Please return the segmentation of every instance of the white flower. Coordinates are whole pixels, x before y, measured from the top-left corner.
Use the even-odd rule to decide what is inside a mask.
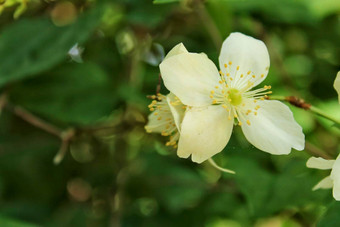
[[[179,130],[185,111],[185,107],[176,96],[171,93],[166,96],[159,94],[153,97],[154,99],[148,107],[152,112],[148,118],[148,124],[144,127],[148,133],[159,133],[163,136],[170,136],[170,138],[166,145],[169,146],[177,147],[177,142],[179,138]]]
[[[334,87],[337,92],[339,97],[338,96],[339,102],[340,104],[340,70],[337,74],[337,76],[334,82]]]
[[[313,157],[309,158],[309,159],[306,164],[308,168],[313,168],[325,170],[331,169],[331,174],[323,179],[318,184],[314,186],[313,190],[322,189],[326,189],[334,187],[333,188],[333,196],[336,200],[340,201],[340,155],[335,159],[337,160],[328,160],[321,158],[317,158]]]
[[[295,121],[291,112],[287,106],[278,101],[264,100],[264,95],[269,93],[270,85],[251,91],[250,89],[262,82],[266,78],[269,67],[269,54],[264,43],[251,37],[238,33],[232,33],[224,42],[220,53],[219,60],[221,70],[219,72],[213,62],[204,54],[200,54],[185,52],[166,58],[160,65],[160,70],[166,87],[180,99],[188,107],[181,126],[181,135],[178,146],[178,155],[184,159],[191,155],[194,162],[201,163],[224,149],[230,138],[235,118],[249,142],[259,149],[272,154],[289,154],[292,148],[299,150],[304,149],[304,135],[301,128]],[[181,44],[173,48],[178,49]]]
[[[184,114],[186,107],[174,94],[170,93],[166,96],[159,94],[153,96],[152,98],[154,99],[148,107],[152,112],[148,118],[148,124],[144,127],[148,133],[161,133],[162,136],[170,136],[170,140],[165,144],[168,146],[172,146],[177,148],[177,142],[179,138],[179,133]],[[184,53],[189,53],[183,45],[177,45],[168,53],[164,59],[165,60],[173,56]]]

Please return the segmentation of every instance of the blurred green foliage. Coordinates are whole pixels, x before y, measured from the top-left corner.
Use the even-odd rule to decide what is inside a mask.
[[[188,160],[179,159],[173,150],[164,145],[165,140],[158,135],[146,134],[144,128],[148,113],[147,106],[150,101],[145,97],[156,92],[159,70],[157,66],[166,52],[181,41],[191,52],[204,52],[216,63],[221,42],[230,32],[239,31],[263,40],[267,45],[271,59],[271,66],[266,83],[271,84],[275,95],[297,95],[339,118],[340,110],[333,84],[340,60],[340,1],[324,0],[246,0],[242,1],[222,0],[199,1],[195,0],[155,0],[153,5],[152,0],[75,0],[62,5],[66,1],[16,1],[28,3],[18,14],[18,4],[8,5],[11,1],[0,1],[1,14],[0,27],[0,83],[2,98],[6,95],[7,103],[1,102],[0,133],[0,226],[206,226],[211,227],[232,226],[312,226],[319,222],[321,226],[339,226],[339,204],[333,201],[330,190],[314,191],[310,190],[327,172],[305,168],[306,158],[321,152],[335,158],[339,151],[339,131],[329,122],[306,111],[291,107],[298,122],[303,126],[306,137],[306,150],[301,152],[293,151],[289,156],[271,156],[252,147],[237,128],[224,151],[214,157],[219,164],[236,171],[236,175],[222,174],[208,164],[197,165]],[[60,148],[64,130],[72,128],[75,133],[66,142],[66,156],[59,165],[53,165],[53,159]],[[53,134],[36,125],[32,116],[17,114],[18,107],[25,109],[55,129]],[[74,62],[67,52],[77,43],[83,50],[83,63]],[[168,93],[163,85],[161,93]]]

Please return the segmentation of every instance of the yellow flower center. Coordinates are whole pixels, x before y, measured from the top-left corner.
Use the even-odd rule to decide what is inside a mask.
[[[242,95],[238,89],[232,88],[228,91],[228,97],[229,101],[232,105],[237,106],[241,104],[242,102]]]

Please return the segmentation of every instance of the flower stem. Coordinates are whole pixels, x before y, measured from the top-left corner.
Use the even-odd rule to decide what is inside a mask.
[[[215,168],[221,171],[226,173],[235,174],[235,171],[230,170],[225,168],[223,168],[217,165],[215,161],[211,158],[208,159],[208,160],[211,165]]]
[[[331,121],[332,121],[337,124],[340,125],[340,120],[338,119],[333,118],[333,117],[326,113],[322,110],[314,106],[312,106],[310,107],[310,111],[311,111],[316,114],[325,118]]]
[[[332,116],[328,114],[322,110],[308,103],[307,103],[302,99],[298,98],[294,96],[286,96],[288,97],[282,96],[271,96],[267,98],[267,99],[283,101],[289,102],[291,104],[299,108],[300,108],[311,111],[312,112],[317,115],[327,119],[335,123],[336,124],[340,125],[340,120],[338,119],[336,119]]]

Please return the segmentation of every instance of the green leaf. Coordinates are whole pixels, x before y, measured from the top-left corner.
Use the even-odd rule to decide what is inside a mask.
[[[173,159],[169,157],[164,157],[157,155],[149,155],[144,157],[142,166],[145,167],[141,171],[145,176],[137,174],[136,178],[129,184],[129,188],[133,189],[139,186],[139,193],[143,193],[148,188],[152,190],[151,196],[154,196],[159,203],[163,205],[172,213],[178,213],[186,209],[197,205],[204,196],[206,192],[206,187],[202,181],[202,178],[195,172],[193,168],[190,168],[179,165],[177,158]],[[139,181],[143,182],[142,185]]]
[[[153,3],[156,4],[163,4],[170,3],[179,2],[182,0],[154,0]]]
[[[288,161],[282,171],[275,173],[263,167],[267,164],[263,163],[261,166],[257,163],[261,160],[252,160],[246,153],[243,156],[230,157],[230,168],[236,171],[235,177],[238,184],[248,203],[251,214],[255,217],[261,217],[275,214],[277,212],[284,210],[294,209],[308,205],[312,201],[315,203],[319,203],[329,191],[312,191],[312,187],[316,184],[319,179],[311,174],[309,169],[305,168],[305,160],[300,160],[296,158]]]
[[[43,77],[35,78],[17,86],[13,90],[11,94],[11,99],[16,103],[34,112],[51,119],[68,123],[79,124],[88,124],[108,115],[112,111],[115,100],[112,92],[114,89],[110,87],[110,83],[109,78],[105,72],[95,64],[88,63],[84,64],[70,63]]]
[[[339,214],[340,210],[340,202],[336,201],[334,201],[328,208],[326,212],[322,218],[320,220],[317,226],[320,227],[336,227],[340,226],[340,218]]]
[[[14,219],[2,216],[0,216],[0,226],[13,227],[37,227],[38,225],[33,224]]]
[[[34,19],[27,19],[18,21],[5,29],[0,36],[0,87],[12,82],[23,79],[27,77],[35,75],[52,67],[65,59],[70,48],[76,43],[83,43],[99,22],[101,9],[97,7],[96,9],[84,14],[78,18],[77,22],[69,26],[61,27],[57,27],[49,20],[44,18]]]

